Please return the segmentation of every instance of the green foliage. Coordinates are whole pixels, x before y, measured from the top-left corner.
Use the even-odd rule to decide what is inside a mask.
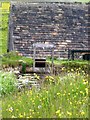
[[[87,74],[89,70],[90,72],[90,61],[80,60],[69,60],[71,61],[67,60],[60,60],[56,59],[55,61],[54,59],[54,64],[57,66],[63,66],[60,68],[65,68],[65,72],[66,71],[73,69],[75,71],[77,71],[77,69],[80,69],[80,71],[84,70]],[[50,59],[46,60],[51,64],[51,60]]]
[[[66,69],[67,67],[67,70],[69,70],[73,69],[75,71],[79,68],[81,70],[85,70],[83,71],[88,72],[89,68],[90,70],[90,66],[88,62],[89,61],[69,61],[62,63],[62,67],[63,65]]]
[[[0,95],[11,94],[9,93],[15,92],[17,88],[16,87],[16,82],[17,84],[16,78],[13,73],[0,71]]]
[[[6,12],[3,7],[1,11],[0,9],[0,23],[1,21],[0,28],[0,38],[1,36],[0,41],[0,54],[7,53],[7,49],[8,35],[8,30],[9,16],[9,11],[7,10]]]
[[[22,73],[25,74],[26,72],[26,63],[22,63]]]
[[[87,75],[85,74],[83,75],[79,73],[68,73],[68,74],[61,76],[60,75],[55,77],[53,76],[46,76],[45,80],[43,80],[48,82],[44,82],[44,83],[41,87],[41,89],[36,88],[32,88],[32,90],[27,90],[23,92],[20,92],[14,95],[10,96],[11,95],[4,97],[4,100],[2,104],[2,114],[4,118],[87,118],[88,116],[88,86]]]
[[[14,66],[14,67],[20,65],[21,63],[21,66],[23,62],[26,62],[26,65],[32,66],[33,62],[31,58],[29,58],[19,55],[19,53],[14,51],[10,52],[1,56],[0,60],[2,61],[2,65],[1,63],[2,67],[3,65]]]

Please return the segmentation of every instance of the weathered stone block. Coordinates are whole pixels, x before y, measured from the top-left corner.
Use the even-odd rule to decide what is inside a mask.
[[[20,51],[22,51],[23,55],[29,55],[33,53],[29,51],[33,50],[32,49],[32,47],[31,47],[34,42],[46,42],[53,43],[55,46],[56,51],[69,48],[72,49],[83,49],[82,46],[80,46],[76,43],[80,42],[79,44],[83,41],[87,47],[88,45],[88,31],[87,27],[89,26],[88,17],[88,5],[84,4],[78,4],[60,3],[48,3],[44,4],[42,3],[38,4],[28,3],[26,6],[22,4],[20,5],[16,5],[12,6],[12,11],[13,31],[13,37],[9,39],[14,39],[14,49],[16,49]],[[58,52],[54,53],[58,56]],[[65,42],[65,44],[60,44],[63,42]],[[49,54],[49,52],[45,53],[48,54]],[[64,54],[63,52],[63,56],[65,56]]]

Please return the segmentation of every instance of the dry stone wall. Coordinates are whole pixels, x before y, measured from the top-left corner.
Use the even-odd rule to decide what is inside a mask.
[[[21,3],[17,4],[11,4],[10,24],[9,25],[10,32],[9,37],[9,50],[16,50],[22,53],[23,55],[28,56],[32,56],[33,50],[33,43],[40,42],[42,42],[46,44],[50,44],[50,43],[54,44],[55,48],[55,55],[59,57],[59,56],[63,57],[67,57],[67,50],[70,49],[88,49],[88,4],[72,3],[65,3],[67,4],[61,3],[30,3],[24,4]],[[44,52],[43,54],[41,49],[38,49],[37,53],[41,54],[49,55],[50,53],[50,49],[45,50],[45,54]],[[59,51],[65,51],[63,52],[59,53],[61,52]]]

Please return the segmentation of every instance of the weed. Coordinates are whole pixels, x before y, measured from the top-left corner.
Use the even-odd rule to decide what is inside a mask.
[[[15,91],[17,87],[16,88],[17,81],[14,74],[10,72],[6,72],[0,71],[0,95],[11,94],[9,93],[15,92]]]

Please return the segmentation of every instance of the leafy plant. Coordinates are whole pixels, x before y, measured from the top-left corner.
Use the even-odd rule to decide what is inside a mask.
[[[17,81],[15,75],[13,73],[0,71],[0,95],[11,94],[9,93],[15,92],[16,88],[17,89],[16,85]]]
[[[25,74],[26,72],[26,63],[24,61],[22,64],[22,73]]]

